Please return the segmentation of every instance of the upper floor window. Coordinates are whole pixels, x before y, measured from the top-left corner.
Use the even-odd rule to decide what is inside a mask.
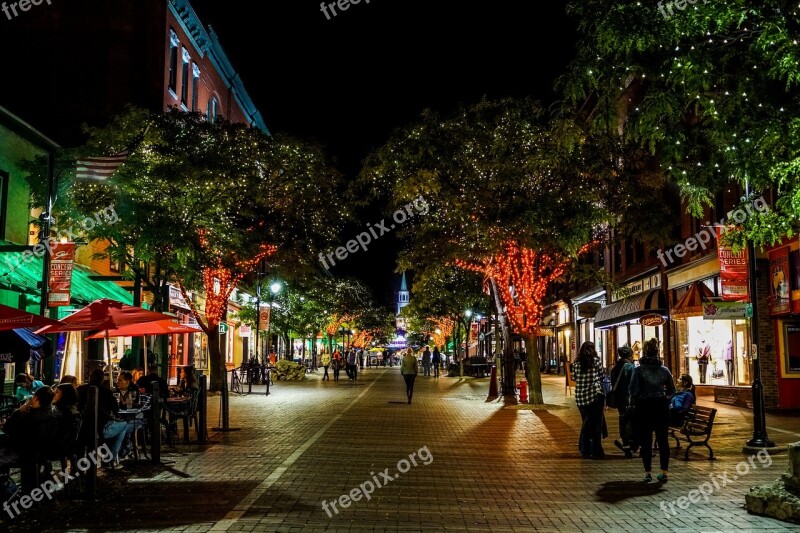
[[[210,122],[214,122],[216,120],[218,112],[218,103],[217,98],[213,96],[208,102],[207,113],[207,118]]]
[[[192,102],[191,111],[197,111],[198,97],[198,86],[200,74],[200,70],[197,64],[193,62],[192,67]]]
[[[170,28],[170,53],[169,76],[169,89],[174,93],[176,93],[177,81],[178,57],[178,51],[180,44],[178,37],[174,30]]]
[[[182,48],[182,75],[181,98],[181,102],[186,106],[188,102],[189,90],[189,71],[191,60],[190,54],[186,48]]]

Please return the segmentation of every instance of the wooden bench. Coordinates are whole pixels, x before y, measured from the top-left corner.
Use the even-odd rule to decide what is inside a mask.
[[[679,436],[684,439],[689,443],[684,455],[684,460],[688,460],[690,449],[695,446],[703,446],[709,449],[709,460],[715,460],[712,448],[708,444],[711,434],[717,409],[693,405],[687,413],[682,426],[678,427],[670,427],[669,436],[675,439],[677,448],[681,448]]]

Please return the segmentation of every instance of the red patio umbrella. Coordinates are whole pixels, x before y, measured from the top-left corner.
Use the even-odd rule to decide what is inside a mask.
[[[44,327],[35,333],[46,334],[73,331],[88,331],[99,330],[107,332],[102,336],[105,338],[109,360],[109,374],[112,385],[114,380],[108,331],[135,324],[166,320],[174,318],[164,314],[125,304],[109,299],[102,299],[94,302],[77,312],[65,318],[62,325]]]
[[[63,326],[62,322],[45,317],[26,312],[26,311],[3,305],[0,304],[0,331],[13,330],[11,329],[38,327],[39,328],[49,326],[54,327]]]
[[[173,320],[162,320],[160,321],[128,325],[114,330],[108,330],[102,333],[97,333],[87,337],[87,339],[99,339],[104,338],[106,334],[110,337],[136,337],[152,335],[162,335],[192,333],[202,333],[203,331],[199,326],[178,323]]]

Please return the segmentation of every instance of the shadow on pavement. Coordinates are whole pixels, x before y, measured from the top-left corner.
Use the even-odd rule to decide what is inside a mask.
[[[621,481],[613,481],[604,483],[595,493],[597,501],[608,503],[617,503],[632,498],[643,496],[648,496],[665,491],[660,484],[654,483],[646,483],[642,481],[623,480]]]

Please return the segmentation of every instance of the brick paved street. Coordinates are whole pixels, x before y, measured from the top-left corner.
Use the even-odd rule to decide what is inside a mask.
[[[219,531],[442,531],[799,531],[800,527],[746,514],[742,498],[750,486],[776,479],[786,467],[786,454],[775,456],[773,466],[765,469],[757,459],[750,472],[733,479],[751,428],[747,412],[721,406],[712,441],[718,461],[709,463],[698,450],[689,463],[674,459],[668,484],[641,484],[641,460],[625,460],[613,445],[617,417],[609,415],[610,438],[604,442],[609,460],[581,461],[576,449],[579,419],[572,397],[565,397],[562,377],[545,377],[545,410],[486,400],[487,380],[418,377],[414,404],[406,405],[400,372],[395,368],[360,372],[358,382],[322,383],[316,375],[302,383],[277,383],[269,397],[258,394],[231,398],[232,426],[240,431],[212,434],[212,445],[180,447],[164,456],[165,467],[133,466],[103,475],[100,486],[122,489],[103,493],[97,503],[54,501],[11,522],[11,531],[95,531],[120,530]],[[713,491],[708,502],[702,500],[668,518],[658,503],[674,502],[714,474],[728,473],[729,484]],[[800,439],[800,420],[768,416],[771,437],[781,445]],[[375,487],[369,501],[361,500],[327,515],[321,503],[335,501],[367,481]],[[218,398],[210,398],[209,428],[217,424]],[[405,474],[398,473],[398,462],[418,452]],[[393,478],[386,483],[381,471]]]

